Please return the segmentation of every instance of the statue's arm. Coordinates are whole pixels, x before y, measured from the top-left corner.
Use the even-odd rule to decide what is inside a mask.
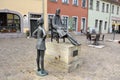
[[[44,28],[42,28],[43,36],[43,40],[45,40],[47,34],[46,33]]]
[[[37,32],[38,28],[32,33],[32,36],[35,36],[36,32]]]

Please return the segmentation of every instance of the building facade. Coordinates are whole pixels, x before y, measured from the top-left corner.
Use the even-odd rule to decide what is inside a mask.
[[[110,24],[109,31],[107,32],[112,32],[112,28],[115,27],[115,31],[118,33],[120,33],[120,0],[110,0],[110,5],[111,9],[110,13],[111,11],[110,16]]]
[[[41,16],[42,13],[45,13],[46,14],[45,10],[47,9],[45,4],[42,3],[47,3],[46,1],[48,0],[22,0],[18,1],[14,0],[9,1],[5,0],[1,0],[0,3],[0,37],[5,37],[5,36],[9,37],[10,36],[12,37],[21,35],[27,31],[28,30],[30,30],[31,34],[33,32],[36,27],[37,24],[36,23],[37,19]]]
[[[63,25],[65,26],[67,31],[69,31],[71,28],[74,32],[79,33],[81,32],[81,30],[86,31],[87,26],[88,22],[87,24],[88,20],[87,22],[88,18],[88,8],[87,4],[88,6],[88,1],[86,0],[48,0],[47,5],[48,20],[49,22],[49,18],[54,16],[57,8],[60,8],[61,12],[61,17]]]
[[[67,31],[71,30],[75,32],[76,33],[86,32],[87,28],[88,27],[96,29],[97,32],[104,33],[111,33],[112,31],[112,27],[115,27],[116,31],[120,33],[120,0],[19,0],[21,1],[12,0],[9,2],[6,0],[1,0],[0,3],[0,37],[10,36],[12,35],[19,36],[26,32],[28,29],[30,32],[30,36],[37,27],[37,23],[36,22],[39,17],[43,14],[45,15],[43,16],[45,21],[44,23],[45,29],[48,31],[50,29],[49,24],[49,19],[54,16],[57,8],[60,8],[61,10],[61,16],[63,25],[65,26]]]
[[[120,25],[119,21],[120,15],[120,5],[119,1],[111,0],[89,0],[89,4],[88,15],[88,27],[95,29],[97,32],[102,33],[111,33],[112,31],[112,26],[116,26],[116,27],[116,29],[120,29],[117,27],[118,26]]]

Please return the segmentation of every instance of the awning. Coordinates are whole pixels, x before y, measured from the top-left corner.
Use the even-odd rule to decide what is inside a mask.
[[[120,17],[116,17],[112,16],[112,20],[119,21],[120,21]]]

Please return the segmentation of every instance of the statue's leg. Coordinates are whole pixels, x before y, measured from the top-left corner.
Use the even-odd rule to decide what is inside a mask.
[[[41,74],[46,75],[48,75],[48,71],[47,73],[44,69],[44,59],[45,51],[44,50],[40,50],[40,55],[41,53],[40,57],[41,61]]]
[[[78,40],[76,40],[69,34],[67,34],[67,37],[73,45],[79,45],[81,44],[76,41]]]
[[[51,42],[53,42],[53,31],[51,29]]]
[[[63,42],[65,42],[65,37],[63,37]]]
[[[52,39],[55,38],[58,44],[59,42],[59,35],[57,31],[55,31],[51,34],[53,35],[52,38]],[[52,41],[52,40],[51,39],[51,41]]]
[[[37,66],[37,71],[40,71],[39,61],[40,59],[40,50],[37,50],[37,60],[36,58]]]
[[[40,58],[41,70],[44,70],[44,53],[45,51],[44,50],[40,50],[40,55],[41,53]]]
[[[75,42],[69,37],[67,37],[70,42],[74,45],[77,45],[76,42]]]
[[[58,44],[59,42],[59,35],[60,34],[56,33],[56,40]]]

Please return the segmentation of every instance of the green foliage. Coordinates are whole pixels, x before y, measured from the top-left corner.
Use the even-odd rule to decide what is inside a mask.
[[[73,25],[72,27],[73,23],[73,18],[71,18],[73,17],[69,18],[69,25],[68,30],[71,31],[73,30]]]

